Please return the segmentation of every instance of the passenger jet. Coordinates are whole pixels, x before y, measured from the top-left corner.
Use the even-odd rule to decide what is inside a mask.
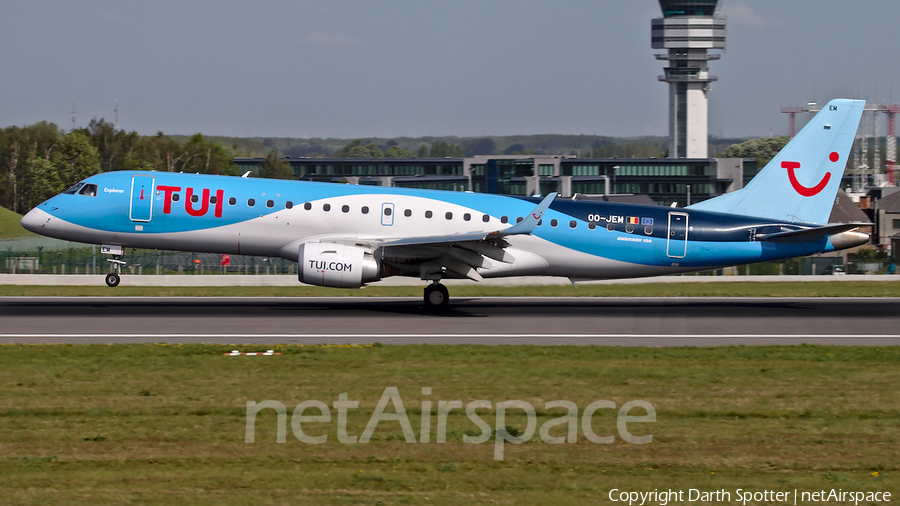
[[[112,268],[105,280],[110,287],[118,285],[124,247],[280,257],[297,262],[299,282],[327,287],[358,288],[388,276],[412,276],[428,282],[423,296],[426,309],[444,309],[450,300],[442,279],[463,278],[474,280],[510,276],[561,276],[576,280],[640,277],[690,272],[840,250],[868,242],[868,235],[853,230],[868,223],[827,223],[865,104],[862,100],[835,99],[828,103],[743,189],[683,208],[569,200],[552,193],[544,198],[250,178],[146,171],[114,171],[91,176],[34,208],[21,219],[23,227],[39,234],[67,240],[101,245],[101,251],[111,255]]]

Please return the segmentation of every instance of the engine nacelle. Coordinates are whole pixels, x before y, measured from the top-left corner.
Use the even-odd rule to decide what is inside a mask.
[[[381,276],[381,269],[380,262],[367,250],[359,247],[333,243],[305,243],[299,246],[298,267],[298,277],[300,282],[313,285],[342,288],[359,288],[366,283],[379,280]]]

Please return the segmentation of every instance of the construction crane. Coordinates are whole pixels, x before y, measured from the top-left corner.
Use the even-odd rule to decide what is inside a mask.
[[[795,135],[796,131],[796,115],[800,113],[808,112],[808,109],[801,107],[789,106],[787,107],[782,107],[780,112],[789,114],[789,135],[792,139]]]
[[[895,114],[900,113],[900,105],[896,104],[879,105],[879,111],[885,113],[887,121],[885,164],[885,169],[891,184],[896,186],[896,164],[897,160],[896,153],[896,131]]]

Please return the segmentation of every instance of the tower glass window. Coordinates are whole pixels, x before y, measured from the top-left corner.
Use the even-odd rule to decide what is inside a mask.
[[[664,17],[677,16],[713,16],[716,10],[716,6],[719,0],[659,0]]]

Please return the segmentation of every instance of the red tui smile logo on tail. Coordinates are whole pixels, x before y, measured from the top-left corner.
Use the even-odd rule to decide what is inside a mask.
[[[781,167],[787,169],[790,182],[793,188],[801,195],[807,197],[811,197],[816,195],[822,191],[827,185],[831,177],[831,172],[827,172],[821,181],[813,187],[807,187],[801,184],[796,177],[795,171],[802,165],[798,162],[785,161],[781,163]],[[837,162],[839,158],[838,153],[832,152],[829,156],[830,161]]]

